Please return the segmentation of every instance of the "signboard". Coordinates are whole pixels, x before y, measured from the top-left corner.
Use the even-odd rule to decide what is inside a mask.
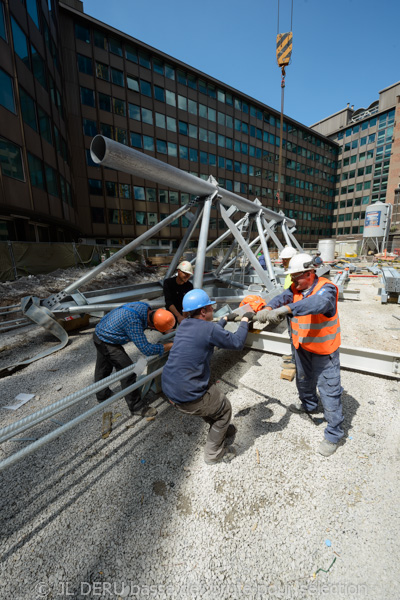
[[[373,212],[368,212],[365,217],[365,222],[364,227],[378,227],[380,223],[381,212],[379,211],[371,211]]]

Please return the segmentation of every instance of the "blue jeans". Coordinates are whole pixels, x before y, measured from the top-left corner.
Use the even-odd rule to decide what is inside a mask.
[[[339,349],[333,353],[328,355],[320,355],[309,352],[300,347],[295,350],[296,374],[296,383],[300,399],[303,405],[307,411],[311,411],[317,408],[318,404],[318,400],[316,392],[318,388],[324,411],[324,415],[327,422],[327,426],[324,432],[325,438],[332,443],[336,443],[343,437],[344,433],[341,425],[344,419],[343,417],[341,397],[343,390],[340,379],[340,370]]]

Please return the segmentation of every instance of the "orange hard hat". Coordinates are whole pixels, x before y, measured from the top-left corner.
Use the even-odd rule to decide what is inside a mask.
[[[267,304],[265,300],[259,296],[257,295],[247,295],[241,302],[239,306],[243,306],[247,304],[251,307],[254,312],[256,313],[264,308]]]
[[[155,328],[159,331],[163,333],[168,331],[172,329],[175,325],[175,318],[173,314],[169,311],[165,309],[160,308],[155,311],[153,315],[153,323]]]

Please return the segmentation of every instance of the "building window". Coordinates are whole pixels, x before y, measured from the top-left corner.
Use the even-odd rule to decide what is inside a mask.
[[[168,155],[173,157],[177,157],[177,144],[170,142],[168,142]]]
[[[80,87],[81,103],[88,106],[95,107],[95,103],[94,90],[88,88],[82,87]]]
[[[51,127],[51,122],[49,117],[45,111],[44,112],[39,106],[38,108],[39,130],[42,138],[46,140],[49,144],[53,144],[52,134]]]
[[[129,118],[130,118],[134,120],[140,121],[141,119],[140,107],[136,105],[130,103],[128,104]]]
[[[120,224],[120,211],[117,209],[108,209],[108,220],[110,224]]]
[[[93,68],[92,59],[86,56],[79,54],[77,54],[77,59],[78,69],[79,71],[88,75],[93,75]]]
[[[152,85],[148,82],[144,80],[140,79],[140,90],[141,94],[148,97],[152,97],[151,86]]]
[[[155,99],[161,102],[165,102],[165,100],[164,89],[158,86],[154,85],[154,95]]]
[[[100,123],[100,131],[101,135],[102,135],[109,138],[113,138],[113,128],[112,126],[108,124]]]
[[[143,135],[143,149],[145,150],[154,152],[154,141],[153,137]]]
[[[138,186],[134,186],[134,199],[139,200],[145,200],[145,192],[144,187]]]
[[[36,78],[43,87],[47,90],[46,70],[44,61],[33,45],[31,45],[32,65],[33,73]]]
[[[78,24],[75,24],[75,35],[76,39],[78,39],[87,43],[90,43],[90,32],[88,28]]]
[[[35,156],[34,156],[28,152],[27,154],[28,158],[28,163],[29,169],[30,179],[32,186],[37,187],[45,191],[44,177],[43,170],[43,164],[41,160]]]
[[[174,132],[178,131],[177,130],[176,121],[176,119],[172,117],[168,117],[166,118],[167,126],[167,130]]]
[[[93,179],[88,179],[89,191],[89,195],[101,196],[103,195],[102,182],[101,180]]]
[[[146,225],[146,213],[141,211],[135,211],[135,217],[137,226],[138,225]]]
[[[59,195],[58,180],[56,171],[51,167],[47,165],[45,165],[45,170],[47,190],[49,194],[59,197]]]
[[[176,107],[176,97],[175,93],[168,90],[165,90],[165,95],[166,103],[169,105]]]
[[[97,30],[94,30],[94,44],[95,46],[104,50],[108,50],[107,38],[106,37],[103,33]]]
[[[109,73],[109,66],[102,63],[96,62],[96,76],[101,79],[107,81],[109,81],[110,78]]]
[[[126,116],[126,106],[125,101],[122,100],[117,98],[113,98],[113,112],[118,115],[122,116]]]
[[[117,197],[117,184],[114,182],[107,181],[105,182],[106,196],[113,197]]]
[[[187,98],[183,96],[179,95],[178,96],[178,108],[184,111],[187,111]]]
[[[13,37],[14,47],[15,52],[28,68],[30,68],[29,54],[28,50],[28,46],[26,36],[12,16],[11,21]]]
[[[84,134],[88,136],[93,137],[98,134],[97,133],[97,125],[95,121],[84,118],[83,121],[83,128]]]
[[[36,131],[38,131],[35,103],[33,99],[20,87],[20,97],[21,111],[22,117],[25,123],[31,127]]]
[[[162,128],[165,129],[166,127],[165,115],[160,113],[155,112],[156,122],[156,127]]]
[[[157,139],[156,142],[156,144],[157,152],[163,154],[167,154],[167,145],[165,141]]]
[[[14,113],[16,113],[14,94],[12,78],[4,71],[0,67],[0,104],[8,110]]]
[[[131,143],[132,147],[141,149],[142,147],[142,138],[140,134],[131,132],[130,136],[131,138]]]
[[[113,83],[120,86],[124,87],[124,76],[123,72],[117,69],[113,68],[111,68],[111,78]]]
[[[153,114],[151,110],[144,108],[141,109],[142,121],[143,123],[147,123],[148,124],[153,125]]]
[[[99,92],[99,108],[108,112],[111,112],[111,98],[109,95]]]
[[[116,54],[116,55],[121,57],[123,56],[121,43],[117,40],[113,38],[109,38],[109,48],[111,53]]]
[[[4,3],[0,2],[0,37],[7,41],[6,31],[5,26],[4,13],[3,4]]]
[[[136,78],[129,76],[127,76],[127,83],[128,89],[133,90],[131,91],[139,92],[139,80]]]
[[[0,164],[3,175],[22,181],[25,181],[22,162],[21,151],[20,147],[0,137]]]

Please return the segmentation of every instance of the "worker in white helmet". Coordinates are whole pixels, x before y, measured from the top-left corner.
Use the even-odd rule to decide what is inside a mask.
[[[318,398],[316,393],[318,388],[327,424],[324,434],[324,438],[319,447],[319,452],[325,456],[329,456],[335,452],[338,443],[344,434],[342,427],[343,418],[341,398],[342,390],[340,376],[339,348],[341,340],[340,335],[340,325],[337,306],[339,291],[336,285],[327,279],[316,275],[312,255],[300,253],[291,258],[287,274],[291,274],[292,286],[271,300],[265,309],[257,313],[257,321],[278,324],[288,314],[292,315],[292,338],[295,349],[296,381],[300,402],[288,406],[292,412],[310,414],[318,412]]]
[[[193,273],[193,269],[192,264],[188,261],[182,261],[177,268],[177,275],[164,280],[163,287],[166,309],[170,311],[175,317],[178,325],[182,322],[183,318],[182,309],[183,296],[194,288],[189,280]]]
[[[282,356],[283,362],[282,367],[286,368],[295,369],[295,358],[294,347],[292,342],[291,333],[291,317],[287,316],[288,331],[291,342],[291,354],[285,355]],[[289,266],[290,260],[298,253],[296,249],[290,246],[285,246],[281,252],[280,251],[279,257],[282,261],[282,265],[285,270],[287,270]],[[284,283],[284,289],[288,289],[292,284],[291,275],[287,273]]]

